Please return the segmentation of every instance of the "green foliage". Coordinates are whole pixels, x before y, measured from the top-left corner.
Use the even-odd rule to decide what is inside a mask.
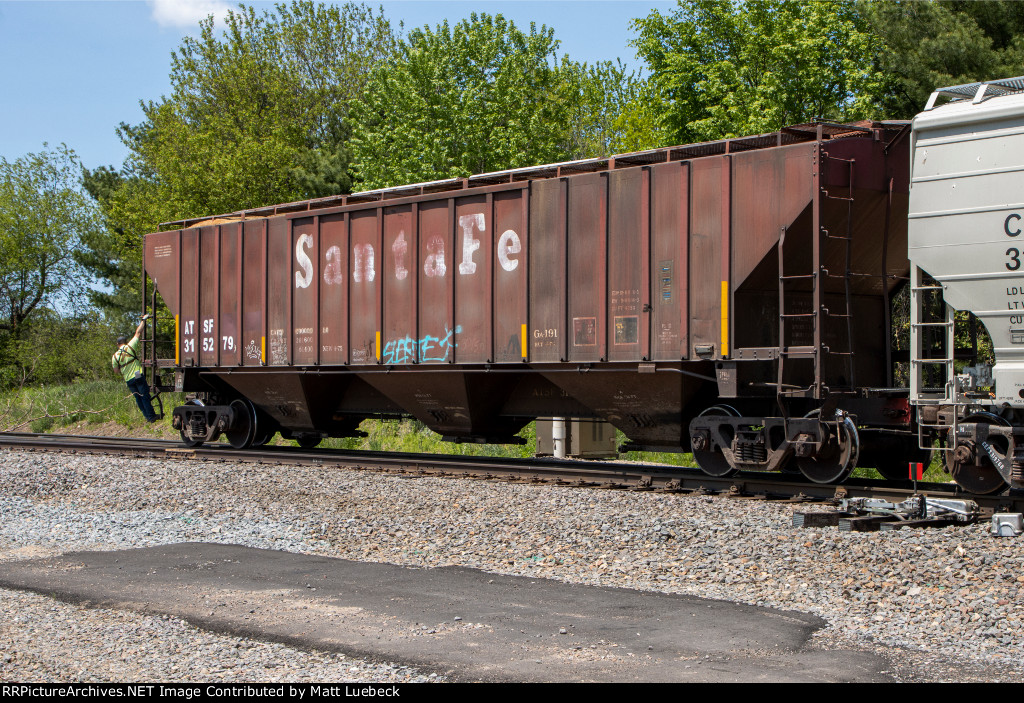
[[[155,425],[148,425],[139,411],[131,394],[122,380],[108,377],[104,380],[85,381],[67,385],[55,385],[21,389],[0,394],[0,431],[44,432],[49,431],[59,432],[68,426],[84,423],[91,425],[114,423],[133,429],[144,428],[155,433],[170,434],[170,414]],[[182,394],[168,394],[163,397],[166,408],[172,408],[185,402]]]
[[[621,456],[625,461],[686,467],[691,468],[696,468],[697,464],[691,453],[671,453],[640,451],[630,451]]]
[[[114,350],[116,333],[95,311],[72,317],[62,317],[47,309],[21,329],[18,335],[7,337],[0,349],[0,388],[19,388],[31,385],[65,384],[77,381],[94,381],[110,378],[110,358]]]
[[[1024,31],[1024,3],[991,1],[849,0],[838,2],[780,0],[702,0],[680,3],[676,11],[664,15],[656,11],[633,23],[639,35],[633,43],[651,71],[651,81],[665,105],[658,121],[675,142],[692,142],[766,132],[817,118],[841,121],[866,118],[910,119],[922,109],[932,91],[939,87],[1024,74],[1024,47],[1018,39]]]
[[[85,239],[79,263],[108,285],[109,290],[94,292],[91,300],[124,327],[140,308],[141,254],[142,235],[155,231],[162,222],[350,191],[347,113],[360,92],[371,67],[393,53],[394,39],[388,22],[363,5],[326,6],[305,0],[296,0],[259,13],[246,5],[227,15],[223,27],[216,27],[212,15],[200,23],[199,37],[186,37],[171,58],[171,94],[158,101],[142,103],[145,119],[138,125],[121,124],[118,132],[131,154],[120,172],[109,166],[85,173],[86,186],[104,211],[106,229]]]
[[[638,81],[618,64],[603,62],[591,67],[556,55],[558,43],[551,28],[531,26],[527,34],[500,15],[475,14],[451,28],[446,21],[434,29],[427,27],[411,30],[391,62],[376,67],[364,97],[353,114],[352,143],[353,160],[361,187],[370,189],[608,154],[616,148],[617,117],[625,105],[638,96]]]
[[[222,33],[217,33],[213,16],[201,22],[199,37],[186,37],[171,58],[171,94],[157,102],[143,103],[145,119],[140,125],[122,124],[118,132],[131,151],[121,185],[108,200],[105,210],[112,225],[136,236],[154,230],[160,222],[349,191],[346,116],[371,67],[392,53],[394,40],[389,24],[364,5],[327,6],[298,0],[261,13],[245,5],[227,15]]]
[[[648,82],[638,79],[634,73],[627,72],[620,61],[604,61],[593,65],[577,64],[564,57],[559,67],[561,84],[559,101],[569,108],[567,150],[563,158],[579,159],[609,156],[618,153],[653,147],[662,135],[656,131],[639,140],[631,131],[651,96]]]
[[[523,445],[506,444],[459,444],[443,441],[440,436],[415,419],[397,420],[364,420],[359,427],[369,436],[361,438],[326,439],[320,446],[328,448],[371,451],[448,454],[521,458],[534,456],[536,446],[535,424],[531,423],[517,434],[526,441]]]
[[[560,71],[553,66],[557,44],[551,29],[533,26],[527,35],[502,17],[475,14],[451,28],[446,21],[434,30],[427,27],[413,29],[400,46],[396,59],[375,69],[365,97],[355,111],[352,147],[357,173],[363,187],[374,188],[453,177],[560,160],[568,149],[564,141],[569,107],[557,100]]]
[[[883,114],[892,119],[910,119],[923,108],[931,92],[939,87],[1021,75],[1024,71],[1024,48],[1019,40],[1024,28],[1024,4],[1017,2],[955,2],[877,1],[861,3],[861,10],[873,32],[880,40],[876,60],[876,69],[885,79],[885,90],[878,100]]]
[[[794,0],[750,0],[741,3],[728,0],[701,0],[683,3],[668,17],[656,11],[633,23],[640,34],[633,44],[650,68],[651,78],[667,103],[661,123],[676,142],[695,142],[767,132],[818,118],[841,120],[864,117],[881,89],[880,78],[871,70],[875,44],[853,2],[801,2]]]
[[[653,452],[646,451],[629,451],[619,455],[624,461],[687,467],[694,468],[698,466],[691,453]],[[620,447],[630,440],[621,430],[616,430],[616,446]]]
[[[88,236],[100,227],[97,209],[81,188],[79,163],[73,151],[63,144],[50,151],[44,143],[44,151],[26,155],[12,162],[0,156],[0,331],[16,335],[32,316],[48,308],[77,309],[83,302],[87,279],[70,254],[78,248],[81,238]]]
[[[140,296],[141,266],[137,237],[129,236],[123,228],[116,226],[104,217],[104,226],[83,234],[81,238],[81,247],[73,252],[76,262],[95,278],[106,283],[105,287],[91,289],[88,294],[90,303],[103,312],[116,326],[127,327],[141,308]],[[94,170],[83,169],[83,183],[86,190],[98,204],[102,212],[109,212],[112,197],[126,183],[123,175],[111,167],[101,167]]]
[[[621,109],[614,122],[614,129],[613,153],[624,153],[647,150],[671,145],[675,143],[665,126],[662,117],[667,111],[667,104],[656,83],[650,79],[634,82],[632,93]]]
[[[930,462],[924,468],[921,481],[931,483],[948,483],[952,481],[950,474],[944,469],[944,459],[945,453],[937,448],[932,454]],[[886,480],[875,468],[863,467],[854,468],[850,478],[857,479],[863,479]]]
[[[111,332],[96,313],[85,310],[89,280],[74,256],[79,251],[80,243],[102,230],[98,209],[83,189],[80,179],[81,168],[73,151],[62,145],[55,149],[29,154],[13,162],[0,158],[0,388],[23,387],[30,384],[57,383],[99,378],[109,364]]]

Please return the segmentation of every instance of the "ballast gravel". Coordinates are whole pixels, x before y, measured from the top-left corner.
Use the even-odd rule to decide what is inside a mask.
[[[370,471],[181,460],[132,459],[7,451],[0,453],[0,559],[34,558],[85,549],[116,549],[202,541],[423,567],[452,565],[580,583],[686,594],[817,614],[830,624],[811,640],[815,648],[861,648],[887,656],[894,679],[910,681],[1019,681],[1024,673],[1024,538],[993,538],[982,524],[882,533],[850,533],[831,528],[793,528],[794,505],[717,497],[605,490],[445,478],[413,478]],[[204,632],[176,619],[77,607],[27,593],[0,590],[0,681],[327,681],[405,682],[445,680],[443,676],[402,667]]]

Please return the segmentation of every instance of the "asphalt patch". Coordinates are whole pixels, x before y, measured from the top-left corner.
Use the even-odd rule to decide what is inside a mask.
[[[57,558],[0,562],[0,586],[37,592],[82,605],[178,616],[201,628],[228,634],[406,664],[464,681],[701,682],[750,681],[889,681],[885,659],[866,652],[809,649],[808,638],[825,623],[815,616],[687,596],[574,584],[547,579],[499,575],[462,567],[416,568],[207,543],[188,543],[142,549],[70,553]]]

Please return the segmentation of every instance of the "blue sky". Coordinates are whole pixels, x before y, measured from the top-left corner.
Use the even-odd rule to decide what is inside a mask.
[[[120,165],[128,153],[114,132],[120,122],[137,123],[142,119],[139,100],[156,100],[169,91],[170,52],[178,47],[183,36],[196,33],[198,17],[237,5],[219,0],[80,0],[32,1],[0,0],[0,155],[10,160],[41,149],[43,142],[65,143],[77,152],[85,166]],[[642,67],[628,43],[635,35],[629,28],[630,19],[648,15],[653,8],[665,13],[675,7],[675,2],[662,0],[482,1],[393,0],[367,3],[376,8],[380,4],[395,27],[402,20],[407,29],[448,19],[452,24],[474,12],[501,13],[525,30],[531,21],[551,27],[561,42],[560,51],[577,60],[591,62],[620,58],[634,70]],[[249,2],[257,7],[272,7],[270,2]]]

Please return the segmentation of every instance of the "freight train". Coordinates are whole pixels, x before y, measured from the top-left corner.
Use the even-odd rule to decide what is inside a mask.
[[[390,188],[168,223],[144,239],[144,297],[156,307],[157,294],[174,317],[173,358],[150,339],[145,359],[154,389],[186,392],[192,399],[173,411],[173,423],[189,446],[224,437],[236,449],[265,443],[275,432],[311,447],[326,437],[354,436],[366,417],[411,417],[451,441],[514,442],[527,422],[545,417],[600,418],[624,432],[631,448],[692,453],[702,470],[717,477],[740,471],[794,471],[817,483],[841,483],[856,466],[871,466],[888,478],[906,477],[907,462],[924,460],[936,446],[953,478],[966,492],[985,494],[1024,488],[1024,276],[1020,238],[1024,222],[1024,78],[938,89],[912,122],[810,123],[772,133]],[[987,329],[995,366],[982,363],[978,340]],[[908,322],[894,300],[910,299]]]

